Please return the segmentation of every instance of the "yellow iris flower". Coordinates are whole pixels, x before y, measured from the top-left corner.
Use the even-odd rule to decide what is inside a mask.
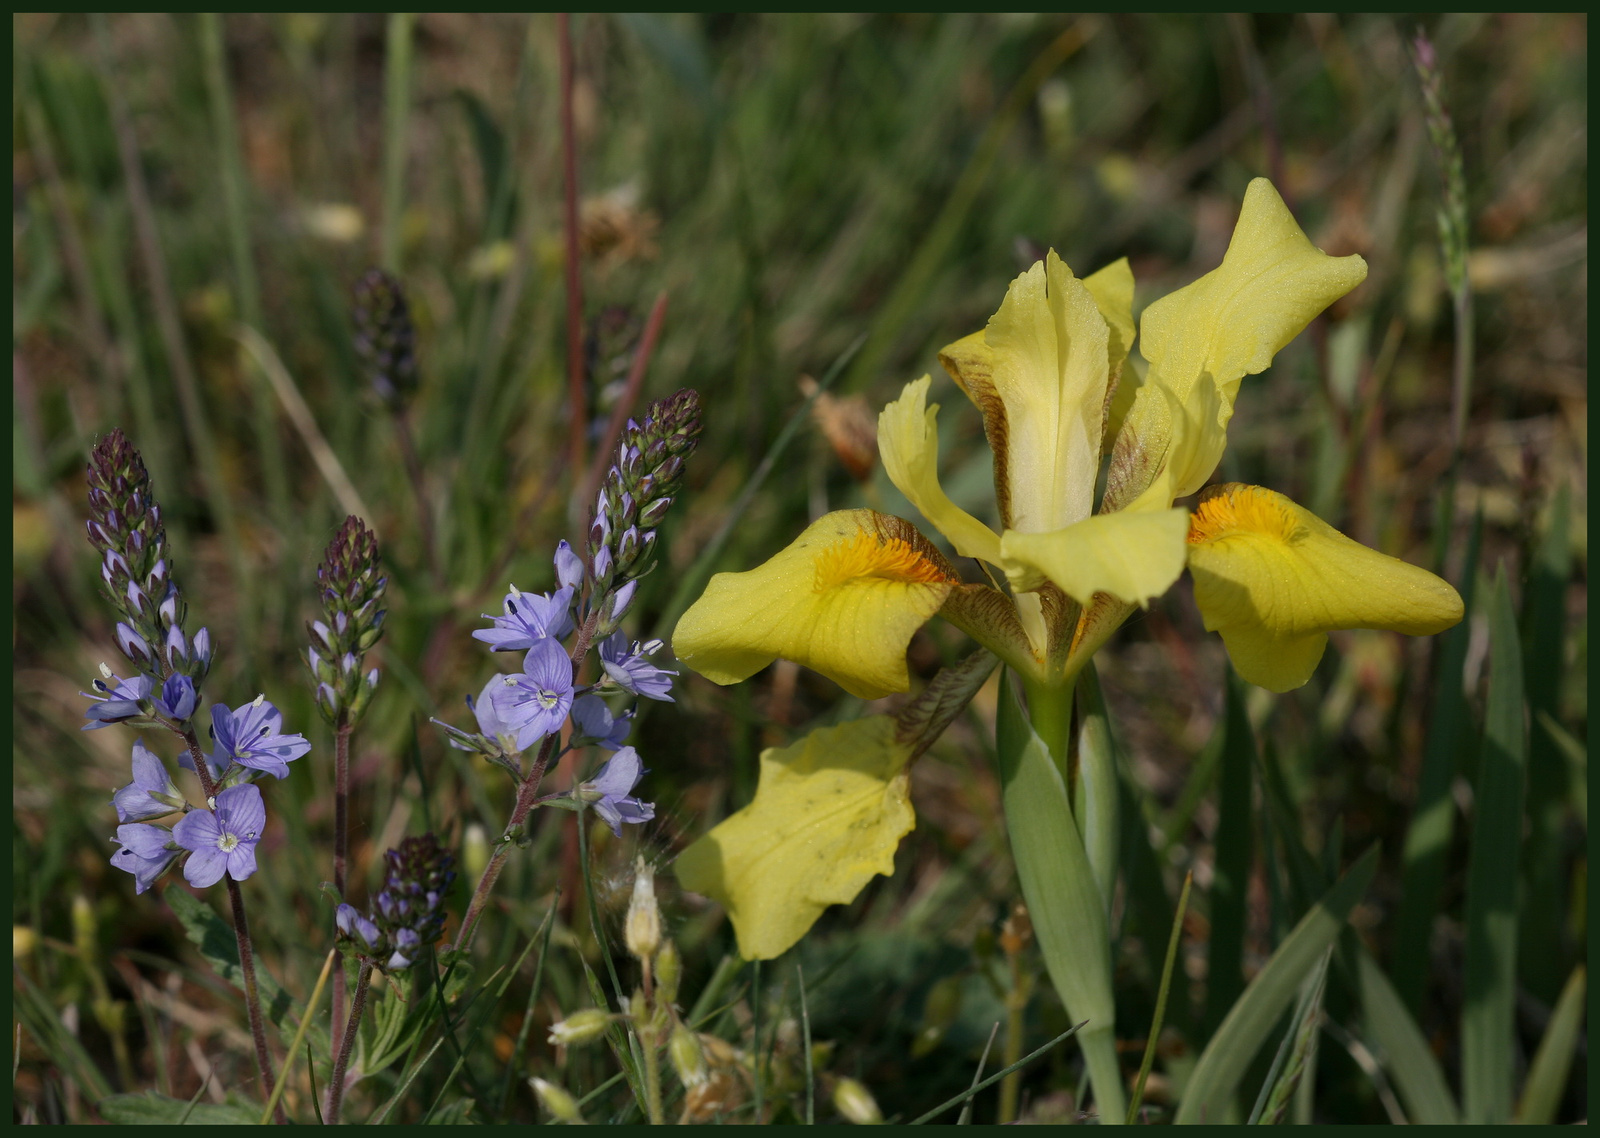
[[[1132,273],[1124,259],[1079,280],[1053,251],[1016,279],[987,327],[944,348],[939,361],[980,412],[993,455],[1000,533],[954,504],[939,485],[937,406],[927,404],[930,376],[911,382],[878,418],[879,448],[887,476],[957,552],[993,567],[1010,588],[964,583],[950,562],[910,522],[869,510],[838,511],[820,518],[786,549],[755,571],[719,574],[677,625],[672,645],[679,660],[719,684],[738,683],[781,656],[817,670],[864,699],[909,689],[905,652],[911,636],[937,612],[1018,671],[1029,688],[1063,690],[1130,613],[1166,591],[1187,565],[1207,629],[1217,631],[1241,676],[1278,692],[1307,682],[1334,628],[1386,628],[1417,635],[1442,631],[1462,618],[1460,597],[1436,576],[1355,543],[1286,498],[1260,487],[1214,487],[1192,512],[1173,503],[1202,489],[1221,459],[1241,380],[1262,370],[1316,315],[1365,279],[1361,257],[1328,257],[1309,242],[1268,180],[1251,182],[1222,265],[1146,308],[1139,325],[1140,350],[1150,365],[1142,383],[1123,368],[1134,337]],[[749,912],[755,889],[697,880],[692,868],[684,883]],[[903,761],[887,753],[875,761],[889,780],[902,777]],[[777,955],[772,937],[755,944],[740,933],[745,954]],[[1093,493],[1103,464],[1108,481],[1097,513]],[[772,810],[776,800],[759,792],[750,810]],[[880,838],[905,832],[895,824],[873,824]],[[720,827],[750,827],[738,814]],[[768,788],[768,752],[763,758],[762,792]]]

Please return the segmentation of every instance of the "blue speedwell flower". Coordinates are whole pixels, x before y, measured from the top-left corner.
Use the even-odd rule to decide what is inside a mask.
[[[282,716],[278,709],[259,695],[255,700],[231,711],[225,705],[217,704],[212,707],[212,731],[216,744],[210,759],[213,769],[225,772],[232,763],[273,774],[280,779],[288,776],[288,762],[303,756],[310,750],[310,743],[303,735],[282,733]]]
[[[659,701],[674,702],[671,693],[672,678],[677,672],[657,668],[645,659],[664,647],[661,640],[629,643],[626,634],[619,630],[606,639],[600,646],[602,665],[608,677],[620,687],[634,694]]]
[[[215,799],[215,812],[194,809],[176,824],[171,835],[182,847],[193,852],[183,868],[188,883],[200,889],[214,884],[226,874],[237,881],[245,880],[256,871],[255,848],[264,830],[265,812],[260,789],[251,784],[243,784],[220,792]]]
[[[488,696],[495,703],[494,711],[501,721],[515,726],[520,735],[526,729],[534,730],[537,739],[560,730],[573,701],[573,667],[567,652],[557,640],[548,638],[538,641],[524,658],[524,673],[504,677]]]
[[[614,714],[602,698],[589,693],[575,700],[570,714],[575,728],[571,746],[577,747],[592,743],[610,751],[616,751],[623,745],[631,729],[633,714],[631,710],[620,715]]]
[[[139,823],[166,816],[183,806],[185,800],[173,782],[164,763],[139,740],[134,741],[132,753],[133,782],[115,792],[112,802],[121,823]]]
[[[382,933],[376,924],[352,905],[348,903],[341,903],[336,910],[336,924],[340,934],[351,940],[366,952],[374,952],[379,946],[382,939]]]
[[[121,847],[111,856],[110,865],[134,875],[136,884],[136,894],[141,894],[152,886],[184,851],[173,839],[173,833],[163,827],[140,823],[119,825],[116,838]]]
[[[636,824],[652,819],[655,813],[654,805],[630,796],[630,792],[646,772],[635,749],[630,746],[621,749],[601,768],[594,778],[578,786],[578,796],[591,804],[596,814],[608,824],[616,835],[620,836],[622,823]]]
[[[473,631],[473,637],[490,645],[492,651],[508,651],[530,649],[546,638],[558,640],[568,635],[573,629],[571,610],[574,586],[564,585],[552,594],[525,594],[512,585],[504,601],[505,615],[497,617],[483,614],[485,618],[493,621],[494,627]]]
[[[83,730],[94,730],[115,723],[138,718],[146,713],[140,704],[150,699],[155,683],[147,676],[137,676],[125,681],[102,666],[104,678],[93,681],[94,692],[79,693],[96,702],[85,712],[85,718],[91,721],[84,725]]]

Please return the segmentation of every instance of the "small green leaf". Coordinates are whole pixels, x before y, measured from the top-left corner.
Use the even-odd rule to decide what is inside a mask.
[[[1517,1121],[1526,1124],[1548,1124],[1554,1122],[1567,1082],[1578,1034],[1584,1019],[1586,984],[1586,971],[1581,965],[1572,973],[1562,991],[1540,1044],[1529,1069],[1522,1099],[1517,1112]]]
[[[119,1094],[102,1099],[95,1105],[99,1113],[108,1123],[126,1125],[175,1125],[179,1123],[201,1125],[257,1125],[262,1106],[237,1093],[229,1093],[224,1103],[191,1103],[187,1100],[172,1098],[148,1091],[140,1094]]]
[[[1337,937],[1350,910],[1365,892],[1378,864],[1376,846],[1363,855],[1297,925],[1242,994],[1211,1039],[1192,1073],[1175,1119],[1179,1124],[1221,1119],[1252,1059],[1296,994],[1298,988]]]
[[[1474,791],[1474,814],[1467,884],[1466,918],[1465,1005],[1462,1015],[1462,1079],[1465,1121],[1490,1124],[1510,1122],[1513,1104],[1514,1038],[1517,938],[1516,900],[1526,772],[1526,722],[1521,655],[1509,586],[1503,565],[1493,585],[1490,601],[1490,677],[1483,741]]]
[[[1215,840],[1214,874],[1210,894],[1211,939],[1208,948],[1207,991],[1204,1021],[1206,1037],[1216,1030],[1244,987],[1242,963],[1247,909],[1247,890],[1252,858],[1252,766],[1256,759],[1255,743],[1239,679],[1230,671],[1227,678],[1223,744],[1221,757],[1219,817]]]

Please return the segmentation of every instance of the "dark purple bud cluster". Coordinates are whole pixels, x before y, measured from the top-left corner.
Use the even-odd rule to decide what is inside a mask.
[[[686,461],[695,449],[701,429],[700,399],[696,391],[684,389],[649,406],[642,423],[630,420],[622,433],[616,458],[598,492],[594,519],[587,539],[594,603],[610,598],[597,631],[600,636],[612,631],[632,598],[633,582],[650,570],[656,533],[680,488]]]
[[[197,689],[210,667],[212,648],[208,631],[202,628],[191,640],[183,630],[187,609],[172,573],[160,507],[152,495],[149,476],[141,456],[118,428],[95,444],[88,467],[89,539],[101,556],[102,590],[120,617],[114,634],[121,652],[141,671],[159,682],[174,674],[186,676]]]
[[[390,411],[399,411],[415,391],[418,383],[418,372],[415,354],[415,330],[402,286],[396,277],[382,269],[371,269],[356,283],[354,290],[355,347],[373,390]]]
[[[306,658],[317,685],[315,702],[331,726],[354,725],[364,712],[378,681],[378,669],[362,672],[363,656],[380,639],[386,611],[380,607],[388,579],[381,572],[376,536],[358,517],[348,516],[325,552],[324,560],[317,570],[318,590],[325,618],[307,622],[310,643]]]
[[[440,846],[432,832],[419,837],[405,839],[398,848],[389,849],[385,856],[387,870],[384,888],[375,896],[372,911],[365,915],[348,903],[339,905],[335,922],[348,947],[359,954],[371,957],[389,972],[408,969],[422,951],[436,943],[442,934],[446,916],[444,901],[455,879],[454,856]]]

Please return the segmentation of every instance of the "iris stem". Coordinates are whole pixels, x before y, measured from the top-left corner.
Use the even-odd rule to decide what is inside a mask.
[[[226,873],[224,877],[229,894],[248,1015],[258,1068],[263,1098],[270,1099],[273,1095],[275,1082],[261,1009],[251,941],[245,907],[239,883]],[[207,808],[211,810],[218,792],[217,783],[210,777],[207,761],[192,727],[183,727],[179,732],[188,750],[207,802]],[[287,1118],[280,1103],[275,1109],[275,1122],[286,1125]]]
[[[349,1059],[352,1052],[365,1006],[373,965],[371,960],[363,958],[359,970],[350,1013],[330,1078],[328,1106],[326,1120],[330,1126],[339,1122]]]

